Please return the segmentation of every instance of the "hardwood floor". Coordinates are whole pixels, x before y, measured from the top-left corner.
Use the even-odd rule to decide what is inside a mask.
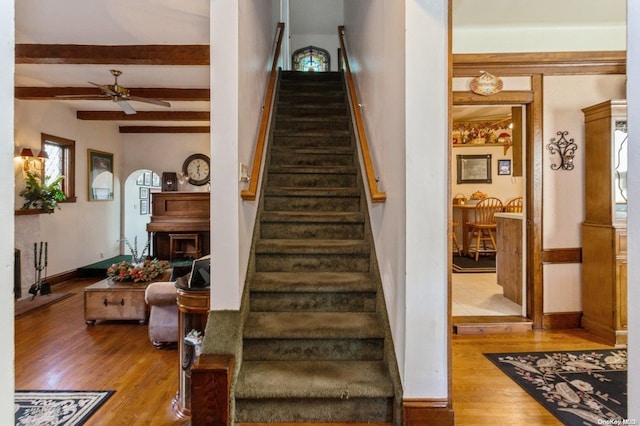
[[[586,331],[578,330],[534,331],[518,334],[476,335],[452,335],[453,389],[453,403],[456,425],[562,425],[562,423],[540,405],[527,393],[488,360],[482,353],[570,350],[611,348]]]
[[[73,296],[51,305],[17,318],[15,322],[15,389],[106,390],[116,390],[115,394],[88,420],[86,426],[107,425],[163,425],[180,424],[172,414],[170,404],[178,388],[178,350],[156,350],[149,340],[146,325],[140,325],[137,321],[125,322],[98,322],[93,327],[85,324],[83,306],[83,288],[98,279],[76,279],[53,286],[53,292],[73,292]]]
[[[15,320],[15,388],[21,389],[116,390],[115,394],[87,421],[86,426],[105,425],[116,426],[188,424],[175,418],[171,410],[170,403],[178,388],[178,350],[156,350],[148,339],[147,327],[136,322],[99,322],[93,326],[85,325],[83,313],[83,288],[98,279],[75,279],[53,286],[53,292],[73,292],[73,296],[20,317]],[[599,349],[610,347],[583,330],[537,331],[524,334],[498,335],[452,335],[453,371],[453,396],[456,425],[497,425],[516,424],[561,425],[558,421],[481,354],[488,352]]]

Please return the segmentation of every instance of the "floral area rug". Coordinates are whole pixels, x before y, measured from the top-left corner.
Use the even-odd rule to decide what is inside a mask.
[[[49,391],[16,391],[14,397],[15,407],[15,425],[59,425],[72,426],[83,425],[92,414],[112,395],[115,391],[64,391],[53,390]]]
[[[483,354],[492,362],[566,425],[580,425],[623,424],[627,414],[627,351],[623,349],[557,352],[507,353]]]

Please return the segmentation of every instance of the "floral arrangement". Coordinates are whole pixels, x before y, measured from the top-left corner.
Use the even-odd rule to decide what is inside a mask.
[[[125,281],[142,282],[150,281],[166,271],[169,267],[169,263],[166,261],[161,261],[157,259],[146,259],[145,261],[133,264],[127,261],[123,261],[118,263],[112,264],[107,270],[108,277],[112,280],[121,282]]]

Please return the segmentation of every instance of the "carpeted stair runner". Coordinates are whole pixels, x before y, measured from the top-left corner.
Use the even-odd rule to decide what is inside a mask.
[[[368,221],[368,216],[343,81],[341,73],[308,73],[282,72],[271,140],[268,153],[252,259],[255,271],[249,274],[248,312],[243,329],[242,359],[235,388],[235,423],[313,422],[393,422],[399,425],[401,390]]]

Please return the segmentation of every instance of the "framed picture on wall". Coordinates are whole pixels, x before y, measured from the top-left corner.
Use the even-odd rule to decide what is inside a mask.
[[[141,200],[145,200],[149,198],[149,188],[147,187],[140,187],[139,193],[139,197]]]
[[[510,175],[511,173],[511,160],[509,159],[500,159],[502,160],[498,160],[498,175]]]
[[[152,182],[152,173],[149,171],[145,172],[144,173],[144,185],[147,186],[151,186]]]
[[[491,162],[492,154],[485,154],[481,155],[457,155],[457,184],[474,183],[492,183]]]
[[[114,192],[113,159],[113,154],[96,150],[88,149],[88,201],[108,201],[113,200]]]

